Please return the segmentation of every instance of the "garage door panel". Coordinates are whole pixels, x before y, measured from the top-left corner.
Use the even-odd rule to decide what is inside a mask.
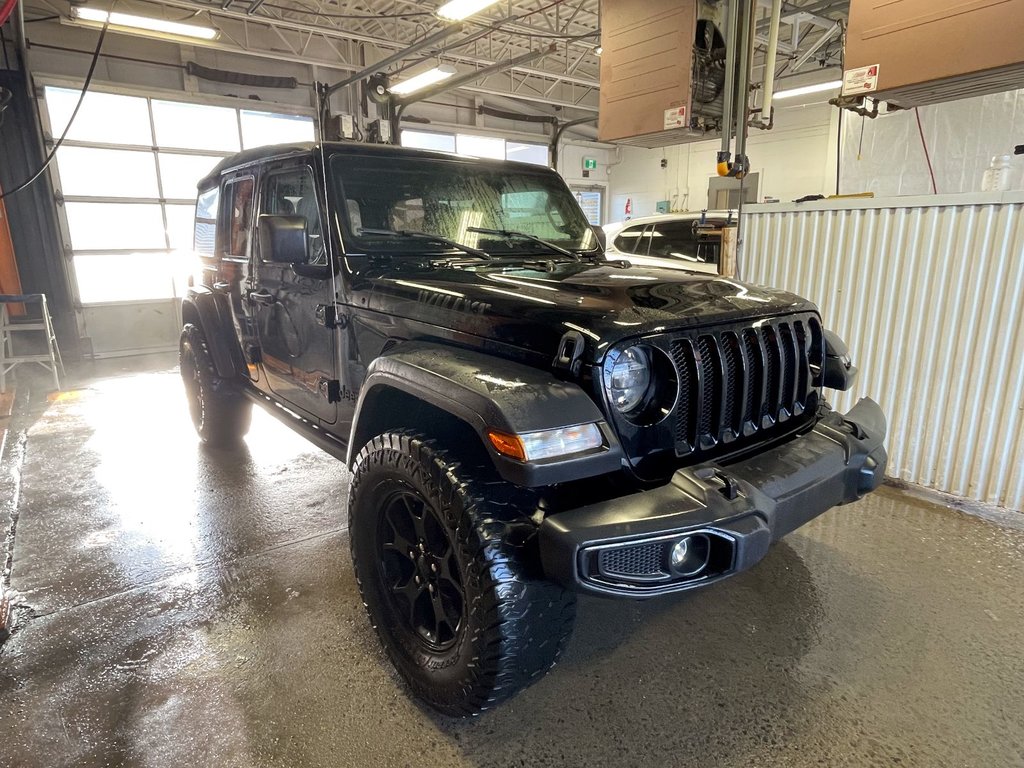
[[[167,247],[161,208],[158,203],[141,203],[69,202],[65,205],[72,247],[76,251],[122,250],[137,249],[163,249]]]

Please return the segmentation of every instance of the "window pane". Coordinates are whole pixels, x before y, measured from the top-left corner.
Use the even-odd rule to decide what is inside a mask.
[[[602,193],[599,191],[588,191],[582,190],[576,192],[576,197],[590,224],[597,226],[601,226]]]
[[[305,217],[309,263],[322,265],[327,263],[325,248],[321,229],[319,208],[312,174],[306,167],[273,174],[266,178],[261,196],[260,212],[281,215],[299,215]],[[260,253],[261,259],[266,260],[270,259],[270,254]]]
[[[148,151],[113,150],[66,146],[57,151],[57,163],[63,195],[70,195],[156,199],[159,195],[153,153]]]
[[[402,130],[401,135],[401,144],[405,147],[442,151],[454,153],[456,148],[455,135],[407,130]]]
[[[153,144],[146,99],[91,91],[85,97],[67,138],[71,140],[91,141],[149,146]],[[78,90],[48,87],[45,90],[45,98],[54,139],[62,134],[78,101],[80,94]]]
[[[193,246],[198,253],[210,256],[215,255],[216,237],[216,222],[219,199],[219,188],[215,187],[205,192],[199,196],[195,210],[195,224]],[[169,206],[169,208],[177,208],[177,206]]]
[[[160,204],[96,203],[80,203],[68,202],[65,206],[70,232],[72,249],[79,250],[131,249],[166,248]]]
[[[539,144],[512,142],[510,141],[506,143],[506,159],[515,161],[524,162],[545,166],[548,166],[549,156],[549,151],[547,145]]]
[[[650,231],[648,228],[646,234],[643,226],[624,229],[614,241],[614,246],[622,252],[643,255],[647,254],[650,240],[649,235]]]
[[[655,225],[651,243],[650,256],[672,257],[683,259],[691,259],[696,257],[696,237],[693,230],[694,222],[688,220],[677,222],[665,222]]]
[[[153,100],[152,104],[156,133],[157,144],[163,148],[174,147],[223,151],[239,151],[239,139],[236,109],[197,104]]]
[[[249,236],[252,211],[254,182],[252,178],[246,178],[233,183],[227,188],[226,193],[230,207],[229,212],[229,229],[227,235],[227,254],[232,256],[249,258]]]
[[[169,298],[175,295],[175,272],[189,269],[187,261],[163,252],[159,253],[76,255],[73,260],[80,296],[83,303],[126,301]]]
[[[459,134],[457,138],[457,150],[459,154],[482,158],[505,159],[505,140],[501,138]]]
[[[170,241],[170,247],[175,250],[193,250],[193,244],[195,221],[195,207],[190,205],[166,205],[167,230]],[[210,241],[209,254],[213,253],[213,243]],[[212,229],[214,225],[208,225]]]
[[[300,116],[241,110],[242,137],[245,148],[249,148],[271,144],[301,142],[311,142],[316,140],[312,118]]]
[[[168,199],[194,199],[197,194],[197,184],[220,161],[221,157],[188,155],[168,153],[158,153],[160,172],[163,189],[164,197]]]

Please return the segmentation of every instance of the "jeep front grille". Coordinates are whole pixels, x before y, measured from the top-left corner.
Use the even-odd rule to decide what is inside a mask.
[[[681,456],[709,450],[720,444],[746,438],[803,414],[815,400],[816,375],[822,363],[822,330],[816,315],[806,314],[761,321],[752,325],[685,333],[671,337],[669,350],[678,372],[680,395],[673,415],[676,455]]]

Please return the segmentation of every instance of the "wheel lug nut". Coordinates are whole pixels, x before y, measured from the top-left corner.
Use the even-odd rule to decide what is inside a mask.
[[[421,577],[417,574],[414,578],[414,580],[416,584],[420,584],[421,582]]]
[[[432,562],[430,568],[433,573],[437,573],[438,569],[437,564]]]
[[[428,589],[430,593],[433,593],[435,590],[435,588],[433,584],[432,583],[428,585]]]

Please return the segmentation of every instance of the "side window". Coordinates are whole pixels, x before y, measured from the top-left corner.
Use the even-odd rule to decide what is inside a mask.
[[[320,265],[327,265],[326,251],[321,226],[319,205],[317,199],[314,178],[309,168],[303,167],[274,172],[270,175],[263,186],[260,211],[265,214],[303,216],[306,220],[306,231],[311,264]]]
[[[643,255],[647,255],[650,237],[644,237],[645,226],[635,226],[623,230],[614,240],[613,245],[621,252],[630,254]]]
[[[650,255],[688,262],[718,264],[720,259],[721,235],[717,231],[696,229],[693,221],[677,221],[655,224],[651,239]]]
[[[220,188],[215,187],[202,193],[198,196],[195,215],[194,250],[202,256],[214,256],[216,240],[216,222]]]
[[[225,188],[227,228],[224,245],[225,255],[240,258],[248,258],[253,208],[254,178],[248,177],[230,182]]]
[[[685,220],[681,221],[664,222],[654,225],[651,239],[650,256],[654,256],[689,261],[698,261],[697,238],[693,230],[693,222]]]

